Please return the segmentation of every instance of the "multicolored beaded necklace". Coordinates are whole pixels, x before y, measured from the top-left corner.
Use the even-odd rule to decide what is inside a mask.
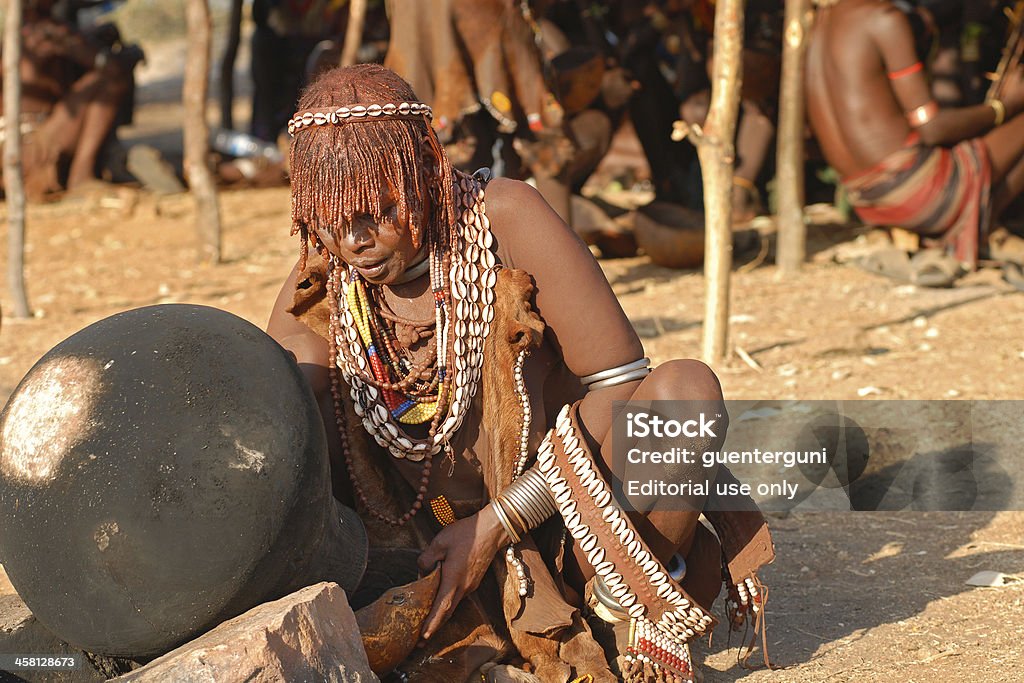
[[[348,293],[347,308],[352,314],[368,359],[372,375],[381,391],[383,400],[393,418],[404,424],[422,424],[430,421],[436,413],[442,400],[442,392],[447,368],[439,363],[432,378],[428,373],[429,368],[414,366],[396,351],[396,339],[381,318],[363,280],[358,274],[354,274]],[[443,312],[444,290],[433,288],[435,308]]]

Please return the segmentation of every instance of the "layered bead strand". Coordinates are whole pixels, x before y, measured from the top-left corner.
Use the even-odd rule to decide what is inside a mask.
[[[374,383],[381,390],[384,403],[393,417],[403,424],[420,424],[430,421],[436,413],[443,398],[441,389],[444,385],[444,375],[443,366],[437,369],[435,381],[431,381],[423,392],[416,391],[413,386],[419,378],[422,368],[414,368],[403,376],[402,361],[390,352],[391,342],[388,338],[386,330],[374,313],[373,304],[364,282],[358,275],[354,275],[348,291],[347,308],[352,314],[367,356]],[[443,301],[444,290],[434,289],[434,299]]]
[[[443,418],[427,440],[414,440],[404,434],[392,413],[384,402],[370,363],[367,346],[363,340],[354,315],[348,306],[340,309],[337,344],[344,350],[337,360],[345,380],[349,384],[355,410],[370,435],[396,458],[419,461],[442,450],[460,426],[479,387],[482,369],[484,344],[493,320],[494,287],[497,278],[489,222],[485,214],[483,187],[469,175],[457,174],[459,218],[448,264],[439,253],[431,252],[431,277],[435,292],[437,371],[440,378],[437,414]],[[344,268],[341,273],[341,300],[346,301],[358,275]]]
[[[339,348],[340,332],[339,296],[341,267],[331,258],[328,262],[327,292],[331,310],[329,329],[329,362],[331,385],[331,392],[342,453],[349,479],[353,487],[353,491],[366,511],[374,517],[387,524],[397,527],[403,526],[415,515],[422,506],[429,484],[433,462],[432,454],[428,454],[423,460],[420,480],[415,499],[409,509],[399,517],[391,517],[379,511],[368,499],[356,473],[351,455],[351,447],[348,436],[348,428],[341,389]],[[430,427],[430,434],[436,431],[439,413],[436,413]]]
[[[517,394],[520,401],[522,413],[522,424],[520,433],[519,452],[512,481],[516,481],[524,472],[529,455],[529,436],[532,423],[532,410],[528,393],[525,386],[524,371],[525,361],[529,354],[528,349],[524,349],[519,352],[513,369],[514,381]],[[510,544],[506,550],[506,560],[510,567],[510,572],[514,574],[518,582],[518,593],[520,597],[524,597],[528,594],[529,582],[523,563],[515,553],[514,544]]]

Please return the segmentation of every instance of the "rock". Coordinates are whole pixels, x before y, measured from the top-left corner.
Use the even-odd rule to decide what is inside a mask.
[[[95,669],[80,651],[63,642],[43,627],[20,598],[16,594],[0,595],[0,653],[58,657],[68,655],[79,656],[81,664],[78,668],[62,672],[31,670],[0,671],[0,681],[46,681],[56,683],[96,683],[106,680],[105,676]]]
[[[156,683],[171,680],[181,683],[213,681],[220,683],[298,681],[325,681],[341,683],[371,683],[379,680],[370,669],[355,618],[344,592],[337,584],[324,582],[307,587],[281,599],[260,605],[161,657],[142,668],[114,680],[124,683]]]
[[[0,595],[6,595],[15,594],[16,592],[7,575],[6,572],[0,564]]]

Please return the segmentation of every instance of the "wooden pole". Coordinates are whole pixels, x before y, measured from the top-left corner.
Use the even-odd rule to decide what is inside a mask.
[[[367,0],[349,0],[349,18],[341,58],[340,66],[350,66],[356,63],[358,52],[362,41],[367,5]]]
[[[9,292],[13,300],[13,315],[17,318],[29,318],[30,311],[25,288],[24,265],[25,235],[25,195],[22,168],[20,121],[21,115],[21,82],[19,66],[21,57],[22,0],[8,0],[4,31],[3,54],[3,102],[6,125],[3,159],[4,187],[8,214],[8,266],[7,277]]]
[[[703,335],[703,357],[708,364],[723,360],[726,356],[728,337],[730,279],[732,262],[731,196],[733,187],[734,143],[742,80],[741,66],[744,18],[744,0],[718,0],[715,14],[712,86],[710,107],[703,129],[694,126],[691,133],[695,138],[703,177],[705,214],[705,260],[704,267],[706,296]]]
[[[234,129],[233,118],[234,84],[233,76],[237,54],[240,43],[243,0],[232,0],[228,31],[228,37],[220,67],[220,101],[221,127],[230,130]]]
[[[777,263],[782,274],[792,274],[800,269],[806,257],[806,226],[804,222],[804,137],[805,115],[804,58],[810,21],[813,16],[810,0],[785,0],[785,33],[779,103],[780,108],[777,157],[778,227]]]
[[[208,164],[209,148],[209,133],[205,112],[209,84],[208,79],[211,45],[211,26],[208,0],[186,0],[186,18],[190,44],[184,73],[184,145],[186,178],[195,201],[197,228],[201,243],[201,262],[219,263],[221,256],[221,234],[218,198],[213,175]]]

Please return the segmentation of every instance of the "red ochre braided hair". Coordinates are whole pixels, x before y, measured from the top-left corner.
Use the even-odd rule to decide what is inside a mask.
[[[387,187],[397,202],[400,220],[407,220],[416,248],[426,242],[447,252],[455,229],[457,212],[454,197],[454,178],[451,165],[425,115],[417,118],[381,116],[377,118],[347,119],[335,124],[309,126],[295,132],[290,147],[290,174],[292,205],[292,232],[301,236],[300,268],[304,270],[310,242],[325,259],[329,256],[314,231],[318,223],[338,239],[356,215],[369,214],[379,223],[383,220],[381,208],[382,189]],[[298,103],[299,111],[374,104],[382,105],[418,101],[410,85],[392,71],[376,64],[362,64],[326,71],[305,90]],[[424,198],[430,197],[430,216],[424,216]],[[433,153],[428,155],[424,143]]]

